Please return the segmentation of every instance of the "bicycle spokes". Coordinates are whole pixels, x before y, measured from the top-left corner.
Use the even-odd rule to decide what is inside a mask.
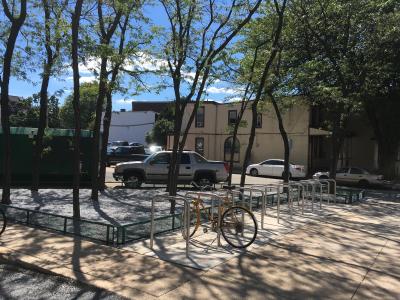
[[[257,233],[257,224],[254,216],[251,212],[246,209],[242,207],[232,207],[225,211],[222,217],[221,226],[221,232],[223,236],[227,243],[236,248],[243,248],[247,247],[253,243],[256,237]]]

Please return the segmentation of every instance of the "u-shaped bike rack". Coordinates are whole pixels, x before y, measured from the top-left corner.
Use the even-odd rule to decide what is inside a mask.
[[[224,197],[216,193],[206,192],[189,192],[185,194],[185,199],[191,199],[188,201],[192,202],[190,201],[194,199],[196,200],[200,200],[202,196],[207,197],[211,199],[211,213],[213,213],[214,209],[214,200],[218,201],[218,213],[217,234],[217,246],[221,246],[220,236],[221,236],[220,226],[221,222],[221,210],[222,206],[221,206],[224,200]],[[190,220],[189,219],[188,223],[190,227]],[[190,203],[189,205],[189,212],[190,210]]]
[[[165,200],[171,201],[171,200],[184,202],[184,215],[186,218],[186,224],[184,224],[184,229],[186,232],[187,237],[186,242],[186,257],[190,258],[189,257],[189,251],[190,229],[190,204],[189,200],[184,197],[180,196],[158,195],[153,198],[152,197],[151,217],[150,238],[150,249],[154,250],[153,249],[154,243],[154,207],[156,200],[162,199]]]

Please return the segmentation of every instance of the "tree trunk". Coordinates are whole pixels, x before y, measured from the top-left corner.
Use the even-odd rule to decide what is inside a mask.
[[[232,185],[232,181],[233,167],[234,162],[235,148],[237,136],[238,131],[240,122],[241,122],[242,116],[244,114],[240,114],[240,115],[234,127],[232,138],[233,139],[230,151],[229,164],[228,184],[228,186],[231,186]]]
[[[112,113],[112,91],[108,90],[107,93],[107,100],[105,114],[103,120],[103,131],[101,151],[100,167],[99,176],[99,180],[98,185],[100,189],[100,190],[104,190],[105,186],[106,171],[107,163],[107,146],[111,121]]]
[[[336,174],[338,161],[344,138],[342,133],[341,132],[339,117],[339,116],[334,120],[333,121],[333,128],[331,138],[331,157],[329,167],[329,177],[332,179],[336,179]]]
[[[176,102],[175,109],[174,134],[173,146],[172,153],[170,161],[168,176],[168,191],[170,196],[176,196],[177,188],[177,178],[178,174],[177,171],[178,159],[178,155],[180,135],[182,123],[183,111],[178,102]],[[175,203],[171,203],[171,213],[174,213],[175,209]]]
[[[92,190],[91,197],[93,201],[98,201],[99,180],[99,161],[100,153],[99,155],[100,139],[100,132],[102,112],[103,110],[104,99],[106,95],[107,87],[107,58],[103,57],[101,60],[101,65],[100,76],[99,89],[96,106],[95,121],[93,132],[92,160],[92,174],[91,178]]]
[[[11,73],[11,65],[16,41],[22,26],[26,18],[26,0],[21,0],[20,14],[18,18],[14,18],[10,12],[6,1],[2,0],[2,4],[6,15],[11,22],[10,33],[7,42],[3,60],[3,75],[1,81],[1,94],[0,98],[1,106],[1,119],[3,134],[3,183],[2,204],[10,204],[11,168],[11,140],[9,116],[10,116],[9,103],[9,84]]]
[[[251,128],[248,145],[246,151],[242,169],[240,182],[240,186],[244,188],[246,176],[246,168],[250,161],[252,149],[254,143],[255,137],[256,128],[257,114],[257,109],[258,101],[256,100],[254,101],[253,101],[251,109],[252,109],[252,123]]]
[[[52,65],[52,58],[48,57],[48,59],[45,65],[44,70],[40,93],[40,105],[39,120],[38,129],[35,141],[36,143],[34,149],[33,161],[32,176],[32,182],[31,191],[38,191],[39,187],[40,169],[40,165],[43,148],[43,140],[45,128],[47,127],[48,103],[48,88],[50,77],[50,72]]]
[[[271,99],[272,104],[274,108],[275,113],[278,120],[278,125],[279,129],[284,145],[284,174],[283,178],[285,183],[288,183],[290,179],[290,172],[289,168],[290,160],[290,152],[289,141],[287,133],[284,127],[282,116],[274,96],[272,93],[268,93]]]
[[[72,51],[71,51],[73,74],[73,85],[74,89],[73,96],[74,124],[75,129],[73,141],[74,148],[73,161],[73,217],[76,219],[80,219],[80,206],[79,199],[80,177],[80,140],[81,136],[80,99],[79,66],[78,55],[78,48],[79,28],[79,24],[81,15],[83,0],[77,0],[76,3],[74,12],[72,16],[72,23],[71,30],[72,40],[71,45]]]

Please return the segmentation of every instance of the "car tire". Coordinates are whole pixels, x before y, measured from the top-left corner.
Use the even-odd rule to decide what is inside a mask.
[[[257,169],[254,168],[250,170],[250,175],[254,177],[257,177],[259,174]]]
[[[359,181],[358,184],[359,187],[367,187],[369,186],[369,182],[367,180],[363,179]]]
[[[211,180],[209,179],[210,178],[204,175],[199,176],[196,180],[196,183],[201,187],[211,186],[212,184]]]
[[[141,187],[142,183],[142,179],[140,175],[136,174],[129,174],[124,176],[124,180],[123,182],[125,186],[125,187],[134,189],[139,188]]]

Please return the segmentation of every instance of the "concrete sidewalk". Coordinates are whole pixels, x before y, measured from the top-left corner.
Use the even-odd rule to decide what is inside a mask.
[[[363,203],[351,206],[329,206],[330,214],[321,215],[295,216],[296,225],[286,223],[273,227],[271,222],[269,238],[266,243],[261,243],[245,252],[232,254],[218,264],[203,270],[187,267],[162,260],[134,245],[120,249],[96,244],[79,238],[51,233],[18,225],[10,225],[0,239],[0,255],[4,258],[100,287],[131,299],[244,299],[292,299],[296,298],[319,299],[400,299],[400,203],[369,200]],[[211,259],[215,253],[211,250],[206,255]],[[282,231],[282,227],[292,226],[291,230]]]

